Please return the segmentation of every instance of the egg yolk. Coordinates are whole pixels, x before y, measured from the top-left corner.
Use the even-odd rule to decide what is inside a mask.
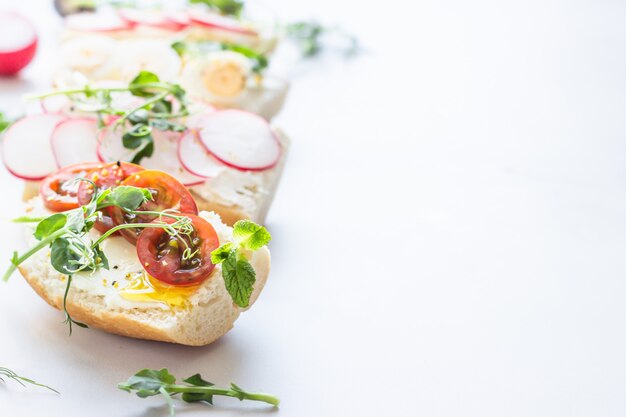
[[[213,94],[217,96],[226,97],[232,97],[238,95],[244,90],[246,83],[246,77],[240,67],[235,63],[228,62],[226,63],[214,64],[212,68],[205,70],[202,75],[202,82],[205,88]]]
[[[186,308],[190,306],[189,297],[197,290],[197,286],[174,286],[163,283],[152,277],[146,273],[142,272],[137,274],[129,275],[129,284],[120,291],[120,296],[125,299],[130,301],[147,302],[161,302],[165,303],[172,308]]]

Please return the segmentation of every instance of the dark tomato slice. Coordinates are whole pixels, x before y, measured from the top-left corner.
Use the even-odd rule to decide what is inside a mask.
[[[80,183],[74,179],[81,177],[86,177],[90,172],[104,165],[101,163],[94,162],[90,163],[82,163],[68,166],[46,177],[42,182],[40,186],[40,191],[45,207],[53,211],[65,211],[77,208],[79,204],[77,196]]]
[[[135,164],[124,162],[111,163],[101,164],[96,168],[88,172],[84,177],[94,182],[99,189],[108,189],[120,185],[127,177],[143,170],[141,166]],[[79,205],[86,205],[91,201],[94,190],[93,184],[85,181],[81,181],[77,191],[77,197]],[[115,225],[111,219],[110,208],[104,208],[102,211],[102,219],[96,222],[94,226],[97,230],[104,233]]]
[[[211,261],[211,252],[219,247],[219,238],[211,224],[202,218],[194,215],[187,214],[183,216],[191,219],[193,230],[189,235],[181,233],[174,237],[161,228],[144,228],[137,241],[137,252],[139,260],[148,274],[160,281],[172,285],[182,286],[198,284],[206,280],[215,266]],[[155,223],[173,223],[177,220],[167,217],[163,217],[152,222]]]
[[[148,189],[152,195],[152,199],[141,206],[137,211],[155,211],[171,210],[180,213],[198,215],[198,210],[195,201],[185,186],[180,183],[177,179],[161,171],[153,170],[145,170],[129,176],[121,185],[133,186]],[[128,213],[117,207],[111,207],[110,212],[113,223],[117,225],[131,223],[148,223],[155,219],[157,216],[153,214],[134,214]],[[139,228],[127,228],[119,231],[130,243],[135,243],[139,235],[143,229]]]

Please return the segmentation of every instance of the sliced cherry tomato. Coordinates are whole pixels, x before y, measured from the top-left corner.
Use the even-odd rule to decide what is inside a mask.
[[[145,169],[135,164],[124,162],[100,164],[83,177],[93,181],[99,189],[106,189],[120,185],[127,177]],[[93,184],[85,181],[81,181],[77,191],[77,197],[79,205],[86,205],[91,201],[94,190]],[[102,219],[96,222],[94,226],[97,230],[104,233],[115,225],[111,219],[110,208],[106,208],[102,210]]]
[[[153,170],[144,170],[130,176],[122,182],[122,185],[134,186],[148,189],[152,195],[152,199],[141,206],[137,211],[155,211],[172,210],[184,214],[190,214],[197,215],[198,211],[196,203],[187,188],[183,185],[175,178],[161,171]],[[155,219],[157,216],[153,214],[134,214],[128,213],[117,207],[111,207],[110,212],[113,223],[117,225],[131,223],[148,223]],[[119,231],[130,243],[135,243],[139,235],[143,229],[139,228],[127,228]]]
[[[106,189],[120,185],[123,181],[131,175],[145,169],[140,166],[135,164],[124,162],[100,164],[95,168],[88,172],[84,177],[94,182],[99,189]],[[86,205],[91,201],[94,190],[93,184],[85,181],[81,181],[77,193],[78,201],[80,205]]]
[[[90,163],[82,163],[68,166],[50,175],[43,180],[40,186],[40,191],[45,207],[53,211],[66,211],[79,207],[77,196],[79,184],[75,179],[81,177],[86,177],[90,172],[104,165],[95,161]]]
[[[215,265],[211,261],[211,252],[219,247],[219,238],[211,224],[202,218],[194,215],[187,214],[183,216],[191,219],[193,230],[190,234],[179,234],[173,237],[161,228],[144,228],[137,241],[137,252],[139,260],[147,272],[153,277],[167,284],[181,286],[198,284],[208,278]],[[175,223],[175,219],[168,217],[163,217],[152,222],[155,223]]]

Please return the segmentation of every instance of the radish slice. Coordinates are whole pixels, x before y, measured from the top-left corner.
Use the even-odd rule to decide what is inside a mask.
[[[241,170],[264,170],[273,167],[279,160],[281,153],[281,145],[274,132],[263,118],[254,114],[239,110],[230,109],[215,112],[204,117],[200,122],[199,137],[207,149],[219,160],[225,164]]]
[[[142,159],[141,165],[148,169],[160,170],[171,174],[186,186],[198,185],[204,183],[207,178],[195,175],[185,168],[177,156],[178,145],[181,138],[184,134],[177,132],[153,130],[153,134],[155,150],[151,157]]]
[[[33,58],[37,48],[38,39],[35,31],[30,22],[20,15],[13,13],[0,13],[0,75],[14,75],[30,63]]]
[[[136,152],[136,150],[128,149],[123,146],[122,139],[124,128],[123,126],[112,123],[117,119],[111,119],[110,124],[102,129],[101,130],[98,135],[98,142],[96,150],[98,159],[103,162],[131,161]]]
[[[121,18],[132,25],[138,24],[148,26],[177,31],[182,29],[187,25],[182,25],[170,19],[163,11],[157,10],[143,10],[126,8],[124,9],[119,9],[118,12]]]
[[[235,33],[254,36],[259,35],[256,31],[243,25],[235,19],[201,9],[193,9],[189,11],[189,16],[192,22],[209,28],[217,29]]]
[[[77,31],[110,32],[132,29],[134,25],[123,19],[118,15],[114,13],[78,13],[66,17],[65,22],[68,29]]]
[[[82,119],[71,119],[63,121],[57,124],[52,134],[51,141],[52,151],[58,168],[73,164],[89,161],[95,161],[98,159],[97,154],[97,136],[98,128],[96,119],[88,118]]]
[[[39,101],[41,108],[44,113],[53,114],[57,114],[68,113],[72,111],[72,102],[67,96],[63,95],[58,95],[56,96],[52,96],[42,99]]]
[[[216,159],[207,151],[194,132],[190,131],[181,137],[178,146],[178,158],[183,167],[190,172],[198,176],[209,178],[216,176],[225,169],[224,165]]]
[[[191,19],[186,11],[177,11],[171,12],[166,14],[166,19],[172,23],[179,26],[182,30],[187,27],[191,24]]]
[[[58,124],[67,118],[61,115],[45,114],[23,117],[11,126],[5,134],[3,146],[3,161],[8,170],[17,177],[28,180],[40,180],[57,169],[55,159],[50,147],[50,139],[53,131]]]

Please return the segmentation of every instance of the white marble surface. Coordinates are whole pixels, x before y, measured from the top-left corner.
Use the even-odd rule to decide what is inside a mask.
[[[168,367],[182,375],[199,371],[221,385],[232,380],[245,387],[273,392],[284,400],[279,410],[224,399],[213,409],[179,406],[180,416],[210,415],[355,416],[600,416],[623,416],[626,412],[626,332],[626,248],[626,3],[615,1],[423,1],[370,4],[357,0],[273,1],[284,16],[320,15],[357,33],[369,51],[357,60],[345,61],[332,54],[294,69],[294,88],[278,123],[295,138],[288,167],[269,218],[274,266],[269,284],[255,309],[241,317],[233,331],[211,347],[190,348],[138,341],[80,329],[68,338],[60,314],[43,303],[17,275],[0,289],[0,363],[59,388],[62,396],[0,385],[2,416],[160,417],[167,414],[159,399],[141,400],[118,391],[114,385],[141,367]],[[0,81],[0,107],[13,106],[17,93],[33,87],[47,70],[44,53],[20,81]],[[19,213],[20,182],[0,170],[3,219]],[[16,227],[3,223],[0,258],[7,260],[20,237]],[[46,28],[44,1],[29,0],[21,3]]]

